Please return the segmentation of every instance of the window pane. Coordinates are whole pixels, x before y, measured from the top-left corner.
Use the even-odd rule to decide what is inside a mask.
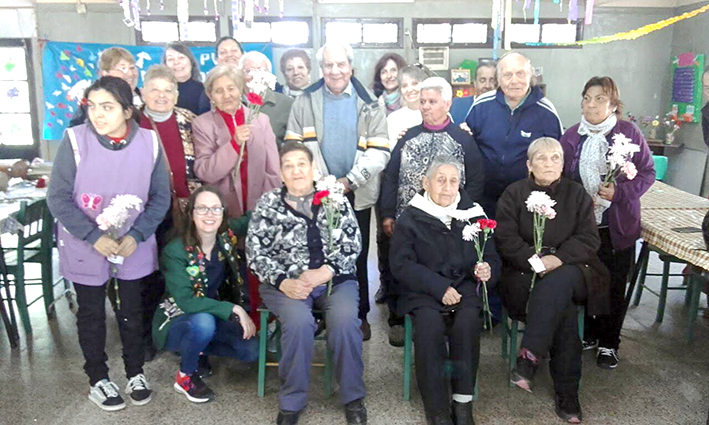
[[[488,34],[488,25],[480,23],[468,23],[464,24],[454,24],[452,28],[452,43],[479,43],[483,44],[487,42]]]
[[[157,43],[165,43],[175,41],[179,41],[178,24],[175,22],[143,21],[141,23],[142,40],[146,42]]]
[[[0,114],[0,145],[26,145],[30,146],[34,144],[32,132],[31,118],[30,114]]]
[[[451,24],[447,23],[440,24],[417,24],[417,43],[451,43]]]
[[[339,41],[351,44],[358,44],[362,42],[362,24],[355,22],[327,22],[325,30],[326,42],[330,41]]]
[[[4,47],[0,49],[0,80],[26,80],[27,78],[26,62],[25,57],[25,49],[22,47]]]
[[[0,81],[0,112],[19,112],[30,113],[30,108],[29,87],[27,81]]]
[[[506,30],[505,37],[509,38],[509,41],[515,43],[539,42],[540,36],[540,24],[511,24]]]
[[[187,32],[181,31],[181,41],[197,41],[216,42],[216,26],[214,22],[202,21],[193,21],[187,23]]]
[[[577,27],[575,24],[542,24],[542,43],[562,43],[566,42],[570,43],[576,41]]]
[[[363,23],[363,42],[366,43],[393,44],[398,43],[398,25],[395,23]]]
[[[272,39],[273,43],[287,45],[307,44],[309,39],[309,26],[307,22],[299,21],[281,21],[271,23]]]
[[[257,42],[266,43],[271,41],[271,24],[267,22],[253,22],[251,28],[246,28],[246,26],[242,24],[239,25],[238,30],[234,33],[233,37],[241,42]]]

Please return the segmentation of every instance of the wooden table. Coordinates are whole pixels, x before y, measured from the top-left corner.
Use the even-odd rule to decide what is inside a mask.
[[[692,265],[692,272],[689,282],[692,298],[687,335],[689,342],[693,339],[698,302],[702,283],[709,278],[709,255],[701,230],[703,219],[709,211],[709,200],[680,190],[661,182],[656,182],[641,199],[641,236],[643,242],[626,295],[626,304],[629,305],[640,271],[641,264],[649,257],[650,247],[658,251],[671,255]],[[698,232],[688,233],[677,231],[682,228],[696,228]]]

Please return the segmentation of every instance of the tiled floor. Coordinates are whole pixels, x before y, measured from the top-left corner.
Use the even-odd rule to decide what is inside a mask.
[[[146,373],[155,392],[153,402],[143,407],[128,405],[124,411],[109,413],[102,412],[87,400],[88,382],[82,370],[83,361],[77,339],[74,315],[64,299],[58,303],[57,319],[48,323],[40,305],[32,308],[33,338],[29,342],[23,333],[21,349],[11,350],[2,328],[0,338],[0,424],[274,424],[277,411],[277,378],[274,369],[269,369],[266,396],[262,399],[256,396],[256,368],[227,359],[213,359],[215,373],[207,381],[217,394],[216,401],[203,405],[193,405],[171,388],[178,361],[175,355],[164,353],[146,366]],[[695,343],[689,346],[684,339],[687,317],[683,304],[683,293],[673,292],[670,297],[664,323],[654,325],[657,299],[647,294],[639,307],[630,310],[624,327],[620,366],[614,372],[596,368],[593,354],[585,352],[581,396],[585,424],[705,424],[709,405],[709,328],[705,319],[699,318]],[[562,424],[553,411],[551,384],[546,366],[539,372],[534,394],[507,387],[505,362],[500,358],[500,336],[486,334],[482,340],[480,371],[480,398],[475,404],[476,424]],[[387,342],[386,309],[377,305],[370,314],[373,336],[364,348],[365,378],[369,393],[366,400],[371,424],[424,424],[422,404],[416,388],[410,402],[402,401],[402,349],[389,346]],[[328,400],[323,398],[321,369],[314,369],[310,403],[301,424],[343,424],[344,416],[336,395]],[[122,366],[120,344],[113,314],[109,312],[108,355],[113,378],[123,390],[126,383]],[[379,285],[373,260],[370,264],[372,295]],[[651,268],[659,269],[655,254]],[[322,347],[316,354],[322,357]]]

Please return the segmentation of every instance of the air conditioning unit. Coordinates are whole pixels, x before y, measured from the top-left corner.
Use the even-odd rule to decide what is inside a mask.
[[[419,47],[419,63],[425,65],[432,70],[449,70],[449,47]]]

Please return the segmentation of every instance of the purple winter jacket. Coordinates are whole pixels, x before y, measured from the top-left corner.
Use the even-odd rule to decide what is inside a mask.
[[[619,120],[616,125],[606,137],[609,145],[613,144],[612,135],[622,133],[640,146],[640,151],[633,155],[632,160],[638,171],[637,175],[633,180],[629,180],[623,173],[617,179],[615,193],[608,211],[608,220],[612,245],[615,250],[624,250],[631,247],[640,236],[641,226],[641,219],[640,198],[652,185],[655,180],[655,174],[653,158],[647,142],[638,127],[627,121]],[[564,154],[564,175],[573,179],[577,174],[581,149],[586,136],[581,137],[578,132],[579,123],[566,130],[560,141]]]

